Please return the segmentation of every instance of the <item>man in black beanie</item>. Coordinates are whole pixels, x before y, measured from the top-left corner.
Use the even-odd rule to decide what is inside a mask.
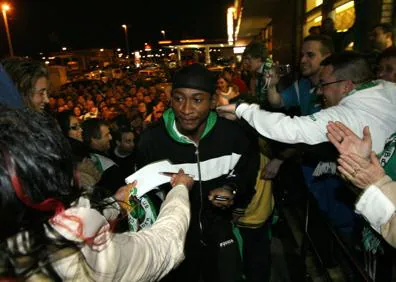
[[[243,129],[237,123],[218,117],[214,109],[216,102],[215,92],[216,82],[214,75],[203,66],[198,64],[194,64],[178,70],[173,79],[173,89],[171,97],[171,108],[164,113],[160,121],[152,125],[142,133],[137,152],[138,167],[157,161],[166,159],[194,172],[195,183],[190,193],[191,212],[192,216],[185,246],[186,259],[181,265],[163,281],[210,281],[225,282],[240,281],[242,277],[242,266],[238,243],[238,234],[233,227],[232,218],[243,214],[254,193],[254,188],[259,162],[258,155],[251,153],[248,140]],[[160,187],[166,192],[171,187]]]

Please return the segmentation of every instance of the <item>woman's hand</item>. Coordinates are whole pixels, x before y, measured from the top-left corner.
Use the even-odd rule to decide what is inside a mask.
[[[174,187],[178,185],[184,185],[189,190],[191,190],[194,183],[194,179],[188,175],[184,173],[184,172],[181,168],[178,173],[173,175],[171,178],[170,182],[173,188]]]
[[[344,177],[352,182],[357,188],[365,189],[376,182],[382,178],[385,174],[384,170],[380,164],[379,161],[374,152],[371,152],[369,160],[361,157],[355,154],[346,155],[342,154],[338,160],[339,164],[338,169]]]
[[[137,182],[135,179],[135,181],[131,183],[124,186],[120,187],[114,195],[114,197],[117,201],[123,211],[127,212],[129,211],[131,207],[129,201],[130,194],[132,189],[136,187]]]

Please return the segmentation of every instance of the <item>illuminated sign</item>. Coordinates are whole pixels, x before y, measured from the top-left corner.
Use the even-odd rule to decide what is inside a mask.
[[[201,43],[205,41],[205,39],[190,39],[186,40],[180,40],[180,43]]]
[[[158,44],[170,44],[173,42],[170,40],[161,40],[163,41],[159,41]]]

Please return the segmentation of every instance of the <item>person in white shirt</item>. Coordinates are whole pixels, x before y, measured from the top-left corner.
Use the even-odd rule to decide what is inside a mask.
[[[345,52],[331,55],[322,62],[323,68],[320,74],[320,82],[318,86],[318,94],[323,96],[324,103],[327,108],[309,116],[297,117],[292,118],[281,113],[273,113],[260,109],[258,105],[242,103],[217,107],[219,114],[231,118],[239,117],[245,120],[263,136],[278,141],[291,144],[302,143],[313,145],[328,141],[326,134],[327,132],[326,126],[331,121],[341,121],[355,132],[362,133],[365,126],[369,126],[372,132],[373,140],[373,150],[378,153],[383,149],[386,140],[396,129],[396,85],[382,80],[373,81],[369,65],[363,57],[353,52]]]

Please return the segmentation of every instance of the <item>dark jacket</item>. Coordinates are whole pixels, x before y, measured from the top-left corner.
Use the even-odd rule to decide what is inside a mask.
[[[191,210],[192,210],[191,228],[196,228],[201,221],[204,227],[206,223],[212,223],[218,218],[231,218],[231,210],[222,210],[213,206],[208,199],[209,191],[225,185],[237,188],[235,203],[236,211],[242,212],[249,203],[255,191],[254,187],[259,163],[258,154],[250,150],[249,142],[244,131],[237,123],[218,117],[215,112],[211,112],[208,118],[205,130],[198,144],[194,143],[186,137],[179,134],[175,131],[175,118],[172,110],[167,110],[160,121],[152,125],[142,133],[137,152],[137,159],[138,167],[157,161],[167,159],[174,164],[183,164],[187,166],[197,166],[197,170],[200,171],[200,181],[196,181],[190,193]]]

